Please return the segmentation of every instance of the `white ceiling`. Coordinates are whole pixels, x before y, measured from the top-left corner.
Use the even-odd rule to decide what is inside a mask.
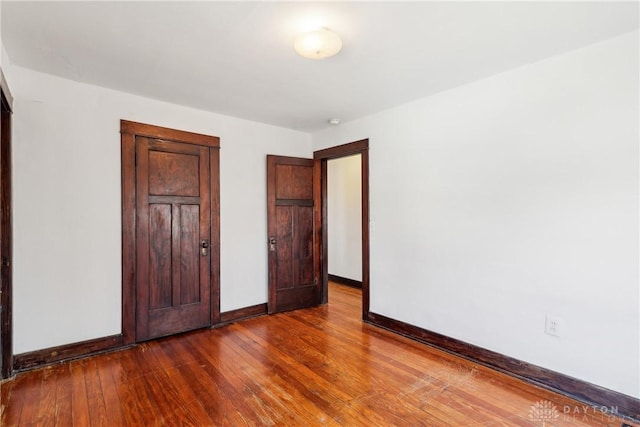
[[[326,2],[35,2],[1,1],[2,42],[13,64],[76,80],[196,108],[305,131],[314,131],[328,126],[327,119],[335,117],[347,121],[579,47],[638,29],[638,2]],[[343,50],[338,56],[320,61],[300,58],[293,51],[293,39],[297,33],[320,26],[329,27],[343,38]]]

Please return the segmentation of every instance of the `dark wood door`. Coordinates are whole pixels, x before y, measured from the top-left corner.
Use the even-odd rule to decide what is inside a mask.
[[[314,172],[315,166],[313,159],[295,158],[269,155],[267,161],[268,242],[269,266],[269,293],[268,312],[272,313],[303,308],[320,304],[322,295],[320,280],[320,244],[317,229],[319,209],[319,188],[314,178],[319,174]]]
[[[210,272],[211,220],[211,199],[209,153],[210,148],[196,145],[142,137],[136,137],[136,182],[137,284],[136,337],[137,341],[173,334],[211,325]]]

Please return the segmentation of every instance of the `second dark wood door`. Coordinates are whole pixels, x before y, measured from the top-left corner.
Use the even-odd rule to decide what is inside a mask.
[[[321,300],[319,235],[316,227],[317,221],[319,191],[315,187],[314,172],[315,164],[313,159],[267,155],[267,210],[269,257],[269,293],[268,312],[272,313],[303,308],[320,304]]]
[[[196,145],[142,137],[136,137],[136,224],[137,242],[136,271],[137,276],[136,339],[140,341],[208,326],[211,324],[210,273],[211,217],[211,199],[209,153],[210,148]]]

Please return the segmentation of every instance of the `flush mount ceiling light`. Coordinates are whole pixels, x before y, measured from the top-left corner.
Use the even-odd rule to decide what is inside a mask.
[[[294,44],[294,48],[297,53],[305,58],[314,59],[324,59],[335,55],[342,49],[342,42],[339,36],[334,32],[325,28],[323,28],[315,31],[304,33],[297,37]]]

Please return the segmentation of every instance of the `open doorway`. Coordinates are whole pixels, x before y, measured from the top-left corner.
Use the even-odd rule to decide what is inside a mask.
[[[362,285],[362,256],[361,245],[362,239],[361,160],[361,154],[327,160],[327,188],[328,280],[335,283],[361,289]]]
[[[320,162],[321,175],[322,233],[322,278],[323,302],[328,302],[328,285],[329,277],[341,279],[352,279],[351,285],[360,285],[362,289],[362,320],[367,320],[369,312],[369,198],[368,175],[369,171],[368,156],[368,141],[367,139],[314,152],[314,159]],[[349,198],[349,203],[352,207],[355,202],[351,199],[354,188],[349,189],[348,194],[335,194],[329,195],[331,185],[329,181],[330,169],[330,160],[346,159],[347,163],[359,160],[359,169],[350,165],[351,170],[345,172],[343,164],[336,163],[331,165],[331,169],[343,169],[340,173],[350,175],[358,171],[360,179],[360,219],[359,223],[360,233],[350,233],[351,242],[345,246],[333,250],[353,250],[353,235],[360,235],[360,240],[355,244],[360,250],[360,257],[351,257],[343,261],[355,263],[359,260],[359,275],[354,272],[353,265],[346,265],[338,260],[343,253],[333,254],[333,263],[331,263],[330,223],[331,219],[329,208],[332,198],[343,196]],[[351,220],[347,223],[339,224],[334,224],[334,231],[340,232],[340,227],[352,227],[355,221]],[[346,272],[346,276],[341,276],[339,272]],[[334,182],[338,187],[341,182]]]

